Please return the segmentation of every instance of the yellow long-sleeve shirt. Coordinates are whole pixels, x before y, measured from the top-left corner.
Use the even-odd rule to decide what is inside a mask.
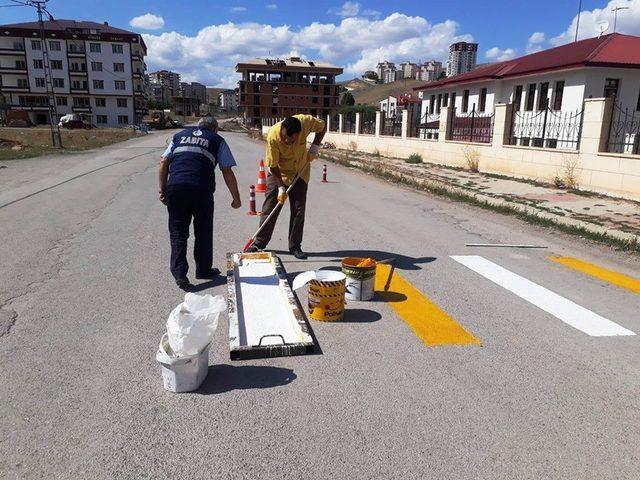
[[[322,132],[325,128],[325,121],[310,115],[299,114],[293,116],[301,121],[302,129],[296,142],[290,145],[285,144],[280,137],[280,133],[282,122],[279,122],[271,127],[267,135],[266,146],[265,167],[279,167],[284,183],[289,186],[299,168],[303,166],[307,159],[308,152],[306,142],[310,133],[317,133]],[[308,184],[310,179],[310,165],[301,174],[301,178]]]

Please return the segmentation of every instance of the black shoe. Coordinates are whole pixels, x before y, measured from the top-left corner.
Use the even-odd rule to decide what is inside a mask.
[[[209,279],[220,275],[221,271],[217,268],[212,268],[210,271],[201,273],[196,272],[196,279]]]
[[[260,250],[257,246],[253,245],[247,249],[245,253],[256,253],[260,252]]]
[[[177,286],[183,290],[187,290],[188,289],[192,286],[188,278],[186,277],[182,277],[184,278],[176,278],[175,282]]]
[[[308,257],[308,255],[304,252],[298,247],[299,248],[291,249],[290,248],[290,253],[294,255],[295,258],[302,260],[306,260]]]

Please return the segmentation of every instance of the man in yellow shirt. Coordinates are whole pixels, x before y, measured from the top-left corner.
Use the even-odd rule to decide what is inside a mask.
[[[278,203],[284,203],[287,198],[286,190],[291,184],[296,174],[306,163],[316,157],[326,130],[325,121],[310,115],[300,115],[289,117],[271,127],[267,135],[265,165],[270,170],[267,179],[267,189],[261,215],[260,226]],[[306,259],[307,255],[301,249],[303,234],[308,183],[310,178],[310,165],[307,165],[302,171],[298,180],[289,193],[291,215],[289,227],[289,250],[297,259]],[[277,212],[267,225],[263,228],[248,251],[256,251],[265,248],[271,239],[279,211]],[[311,133],[315,133],[311,147],[307,149],[307,138]]]

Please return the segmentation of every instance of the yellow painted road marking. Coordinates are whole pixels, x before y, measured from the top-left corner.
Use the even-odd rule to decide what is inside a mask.
[[[640,295],[640,280],[621,273],[603,268],[591,263],[572,257],[563,257],[553,256],[548,258],[552,261],[612,284]]]
[[[383,292],[388,279],[391,267],[385,264],[378,264],[375,285],[375,289],[380,292],[383,299],[386,297],[394,310],[426,345],[430,346],[451,345],[481,345],[481,341],[467,331],[445,312],[413,286],[396,271],[394,272],[387,292]]]

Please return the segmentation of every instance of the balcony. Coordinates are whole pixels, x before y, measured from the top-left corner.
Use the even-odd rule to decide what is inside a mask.
[[[0,73],[7,74],[22,74],[26,75],[28,73],[27,70],[26,65],[24,68],[20,67],[12,67],[0,66]]]
[[[74,69],[70,69],[69,71],[69,75],[72,76],[87,76],[88,74],[86,69],[84,70]]]
[[[135,53],[132,53],[131,56],[131,60],[134,61],[138,61],[143,62],[143,56],[139,54]]]
[[[11,55],[22,56],[26,55],[24,47],[22,48],[10,48],[2,47],[4,48],[0,48],[0,55]]]
[[[132,93],[134,93],[134,95],[139,96],[144,96],[145,94],[146,93],[142,90],[136,90]]]
[[[86,55],[86,50],[84,49],[75,48],[71,48],[67,50],[67,56],[73,58],[84,58]]]
[[[0,91],[11,92],[23,93],[28,93],[29,91],[29,87],[27,86],[5,85],[1,85],[3,86],[0,86]]]
[[[84,106],[76,105],[72,106],[72,112],[83,113],[91,113],[92,111],[92,107],[90,106]]]
[[[89,88],[87,87],[77,88],[71,87],[70,89],[70,93],[74,94],[75,93],[89,94]]]

